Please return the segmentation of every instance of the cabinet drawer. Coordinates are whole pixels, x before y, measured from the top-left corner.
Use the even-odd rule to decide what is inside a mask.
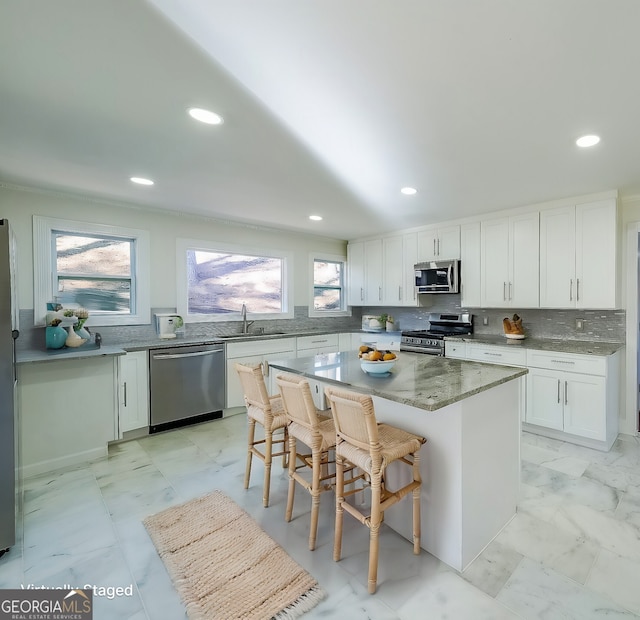
[[[506,346],[491,346],[468,343],[466,359],[471,360],[497,364],[516,366],[527,366],[526,350],[522,349],[513,349]]]
[[[310,336],[301,336],[297,338],[297,350],[316,349],[327,347],[334,347],[337,351],[339,347],[339,334],[324,334],[326,335]]]
[[[467,344],[464,342],[453,342],[445,341],[445,357],[460,359],[466,359],[467,355]]]
[[[284,339],[246,341],[226,344],[226,357],[227,359],[265,354],[295,352],[295,338],[282,338]]]
[[[527,366],[534,368],[538,368],[555,370],[602,376],[606,376],[607,358],[600,356],[591,356],[563,353],[554,353],[546,351],[532,350],[527,350]]]

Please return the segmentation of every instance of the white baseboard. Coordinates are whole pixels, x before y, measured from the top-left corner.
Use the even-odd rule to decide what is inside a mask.
[[[97,459],[104,458],[107,456],[107,445],[103,447],[97,448],[74,454],[54,459],[47,460],[24,466],[20,469],[24,478],[28,478],[77,465],[84,464]]]

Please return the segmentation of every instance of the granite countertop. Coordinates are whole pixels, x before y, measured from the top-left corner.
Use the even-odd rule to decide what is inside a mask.
[[[516,347],[526,349],[568,353],[604,356],[612,355],[626,345],[622,343],[599,341],[590,341],[551,339],[543,339],[527,338],[520,340],[508,339],[502,335],[484,335],[474,334],[466,336],[445,337],[445,340],[460,341],[490,345]]]
[[[272,369],[294,372],[310,378],[346,386],[351,389],[430,411],[434,411],[506,382],[516,379],[527,374],[529,369],[484,364],[416,353],[399,352],[398,361],[389,374],[379,376],[366,374],[361,368],[360,361],[355,352],[339,352],[294,359],[268,361]]]
[[[77,359],[124,355],[127,353],[123,348],[114,346],[104,346],[98,347],[94,344],[90,345],[86,344],[76,348],[67,348],[23,351],[18,353],[16,362],[19,364]]]

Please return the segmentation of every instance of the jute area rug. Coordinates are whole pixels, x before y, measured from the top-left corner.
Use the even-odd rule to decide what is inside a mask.
[[[298,617],[315,606],[325,595],[316,580],[299,565],[239,506],[219,490],[205,496],[171,508],[145,519],[144,524],[184,603],[190,620],[292,619]]]

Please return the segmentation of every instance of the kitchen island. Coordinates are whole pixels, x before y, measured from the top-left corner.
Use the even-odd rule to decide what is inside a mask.
[[[340,352],[309,357],[269,362],[270,372],[284,371],[303,375],[320,388],[327,384],[340,385],[345,388],[372,395],[378,420],[426,437],[428,442],[421,450],[421,469],[423,481],[421,503],[422,548],[457,570],[463,571],[514,516],[518,499],[520,475],[520,430],[526,369],[477,363],[407,352],[399,353],[399,359],[390,373],[379,376],[365,374],[355,352]],[[402,502],[385,514],[385,523],[411,541],[411,502]],[[405,472],[391,464],[386,477],[391,489],[406,483]]]

